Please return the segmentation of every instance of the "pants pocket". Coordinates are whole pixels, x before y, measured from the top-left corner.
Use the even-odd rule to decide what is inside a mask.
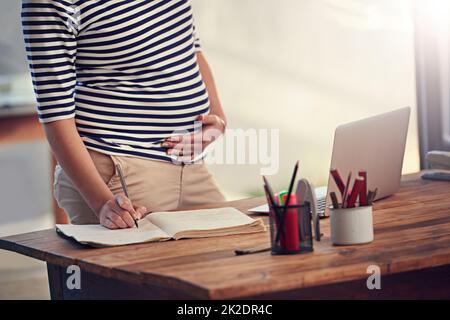
[[[105,183],[109,187],[117,182],[118,180],[116,169],[117,160],[115,156],[100,153],[89,149],[89,153],[97,170]]]
[[[123,171],[125,171],[124,164],[119,158],[113,155],[109,156],[112,163],[113,169],[113,173],[110,177],[106,184],[112,190],[120,181],[120,180],[116,167],[118,165],[120,165]]]

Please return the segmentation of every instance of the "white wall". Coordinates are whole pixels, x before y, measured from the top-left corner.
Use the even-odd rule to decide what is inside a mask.
[[[0,236],[22,233],[51,227],[53,223],[52,208],[50,153],[49,148],[47,143],[43,141],[35,141],[13,144],[4,144],[0,145],[0,202],[2,205],[0,211]]]
[[[28,68],[23,41],[20,16],[21,6],[21,0],[0,0],[0,24],[1,28],[0,37],[0,74],[15,74],[28,73]]]
[[[296,158],[301,161],[301,174],[318,185],[326,183],[334,129],[338,124],[343,123],[408,105],[414,109],[411,121],[403,172],[417,171],[419,167],[417,134],[412,9],[408,0],[244,0],[192,0],[197,28],[206,54],[213,69],[226,113],[230,122],[230,127],[281,128],[281,173],[272,178],[279,187],[284,187]],[[261,190],[258,166],[237,166],[221,165],[213,167],[220,185],[230,194],[240,194]]]

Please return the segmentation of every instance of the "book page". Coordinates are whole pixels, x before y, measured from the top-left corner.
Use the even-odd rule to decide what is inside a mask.
[[[155,241],[167,240],[171,238],[162,230],[146,219],[143,219],[138,222],[139,228],[133,227],[134,228],[110,230],[100,225],[82,225],[60,224],[56,225],[57,230],[69,237],[73,238],[80,243],[95,246],[116,246]]]
[[[198,236],[207,236],[246,233],[244,231],[252,232],[263,231],[265,228],[261,220],[257,220],[253,219],[236,209],[231,207],[222,208],[206,209],[187,211],[165,212],[158,212],[149,214],[146,218],[163,230],[169,237],[178,238],[176,234],[191,231],[199,231]],[[190,236],[194,233],[189,232]],[[208,235],[207,231],[210,231]]]
[[[257,213],[268,213],[270,212],[269,207],[267,203],[264,204],[247,210],[250,212]]]

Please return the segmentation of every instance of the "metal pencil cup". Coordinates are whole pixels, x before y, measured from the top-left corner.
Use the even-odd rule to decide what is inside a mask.
[[[271,241],[271,249],[272,255],[277,255],[298,254],[313,251],[313,236],[311,223],[312,219],[309,201],[299,205],[289,205],[288,207],[276,205],[271,207],[269,217]],[[286,208],[284,215],[282,214]]]

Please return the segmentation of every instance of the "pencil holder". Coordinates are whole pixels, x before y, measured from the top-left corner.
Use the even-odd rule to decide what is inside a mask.
[[[269,217],[271,241],[271,249],[272,255],[298,254],[313,251],[313,238],[311,222],[311,214],[309,202],[305,202],[303,205],[277,206],[271,206]]]
[[[372,242],[374,238],[373,223],[372,206],[362,206],[358,207],[338,209],[330,208],[331,242],[335,245],[349,245],[362,244]]]

